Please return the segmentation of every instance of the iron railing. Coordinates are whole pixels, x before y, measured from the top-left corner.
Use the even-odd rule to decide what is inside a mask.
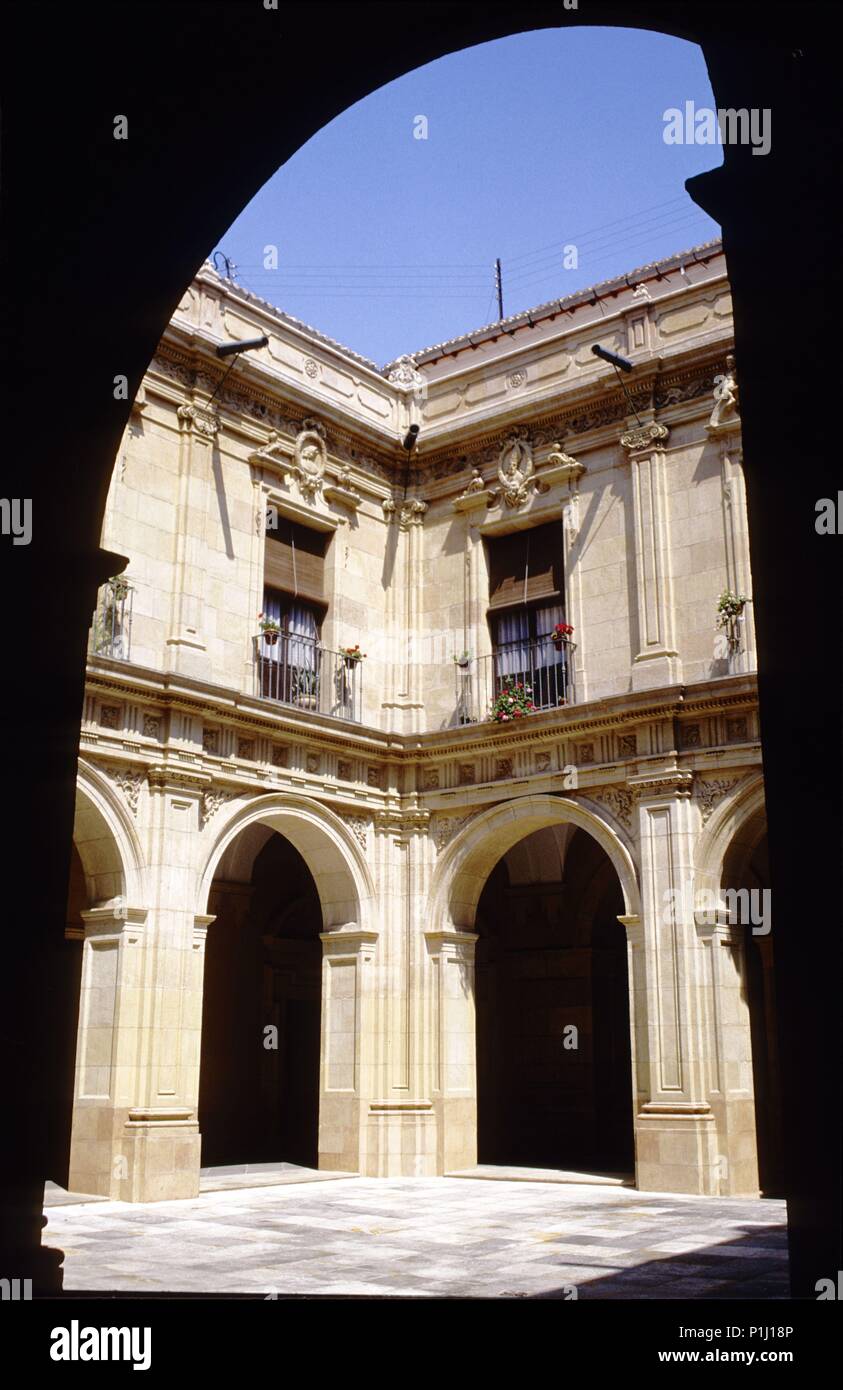
[[[491,654],[478,658],[458,658],[454,663],[456,689],[456,717],[459,724],[478,722],[490,719],[494,701],[509,685],[529,687],[529,698],[537,711],[561,707],[575,703],[574,660],[576,645],[567,638],[548,637],[535,640],[521,640],[497,645]]]
[[[91,627],[89,649],[92,656],[104,656],[129,662],[131,655],[132,605],[134,590],[131,584],[120,575],[109,580],[100,589]]]
[[[362,723],[363,677],[363,661],[324,647],[318,641],[281,630],[274,634],[265,634],[254,637],[254,646],[257,692],[260,697],[300,709],[337,717],[358,723]]]

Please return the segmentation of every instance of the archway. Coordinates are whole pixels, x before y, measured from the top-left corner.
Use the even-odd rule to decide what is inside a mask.
[[[203,1168],[283,1163],[355,1172],[360,1162],[361,1097],[369,1082],[362,1065],[369,1001],[368,970],[377,936],[371,925],[374,886],[360,846],[337,815],[306,798],[281,794],[262,797],[236,812],[223,828],[208,858],[201,882],[199,923],[207,923],[198,1095]]]
[[[265,826],[252,824],[235,839],[221,859],[212,884],[208,906],[215,919],[208,929],[205,957],[199,1104],[203,1167],[281,1161],[317,1168],[322,954],[321,946],[322,912],[314,879],[300,853],[288,840]]]
[[[628,978],[626,929],[640,922],[640,892],[629,846],[597,814],[573,799],[549,794],[517,798],[474,817],[443,851],[434,883],[428,949],[437,970],[435,989],[440,999],[436,1067],[443,1080],[439,1098],[442,1162],[446,1172],[489,1161],[629,1173],[633,1166],[632,1040],[641,984]],[[519,977],[518,959],[527,966]]]
[[[573,825],[556,825],[529,833],[497,861],[478,902],[476,968],[478,1163],[628,1174],[634,1170],[632,1074],[626,935],[617,917],[624,911],[620,884],[607,854],[591,836]]]

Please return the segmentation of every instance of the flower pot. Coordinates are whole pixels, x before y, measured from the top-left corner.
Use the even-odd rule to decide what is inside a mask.
[[[270,646],[274,646],[278,640],[278,631],[264,631],[263,636],[266,643]]]
[[[456,660],[456,664],[460,670],[468,670],[470,666],[470,658]]]

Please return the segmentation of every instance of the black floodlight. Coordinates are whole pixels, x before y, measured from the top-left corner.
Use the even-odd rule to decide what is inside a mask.
[[[416,443],[420,428],[418,424],[411,424],[403,441],[403,447],[409,455]]]
[[[268,345],[268,337],[264,335],[255,339],[234,341],[221,344],[216,348],[216,355],[221,358],[230,356],[248,350],[264,347]]]
[[[592,353],[614,366],[628,372],[633,371],[633,364],[626,359],[607,350],[598,344],[592,346]]]

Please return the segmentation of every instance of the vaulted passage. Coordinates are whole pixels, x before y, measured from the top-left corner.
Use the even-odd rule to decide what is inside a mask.
[[[226,851],[213,882],[207,911],[217,917],[208,930],[204,982],[199,1110],[203,1167],[281,1161],[317,1168],[321,1004],[322,914],[316,886],[304,859],[287,839],[260,824],[243,831]]]
[[[634,1169],[630,1028],[625,931],[616,918],[624,909],[620,885],[608,856],[589,834],[570,825],[557,825],[532,833],[509,850],[492,871],[479,901],[476,927],[478,1138],[478,1162],[628,1174]]]

